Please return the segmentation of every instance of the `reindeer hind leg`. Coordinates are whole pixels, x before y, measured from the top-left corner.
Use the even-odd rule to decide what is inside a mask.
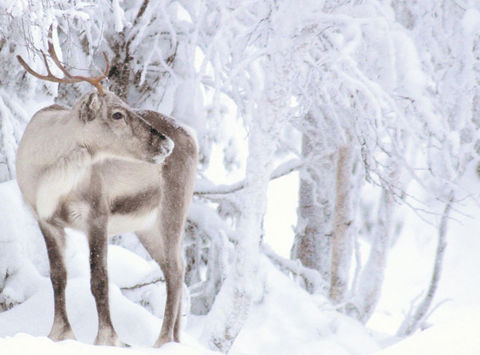
[[[171,243],[167,247],[159,231],[136,232],[136,234],[151,256],[159,265],[162,270],[166,281],[167,297],[161,331],[159,337],[154,346],[159,347],[164,344],[171,341],[180,342],[181,301],[183,288],[184,266],[182,256],[181,241],[177,240],[176,243]]]
[[[173,335],[175,343],[176,342],[180,342],[181,321],[182,317],[182,300],[181,296],[183,292],[183,290],[182,290],[180,294],[180,298],[178,307],[177,314],[174,326],[174,330]],[[182,289],[183,289],[183,285],[182,284]],[[183,276],[182,278],[183,281]],[[183,271],[182,274],[183,275]]]
[[[175,255],[173,255],[160,264],[166,280],[167,294],[167,299],[162,327],[160,336],[155,345],[157,347],[162,345],[167,342],[172,341],[180,342],[181,305],[184,269],[183,260]]]

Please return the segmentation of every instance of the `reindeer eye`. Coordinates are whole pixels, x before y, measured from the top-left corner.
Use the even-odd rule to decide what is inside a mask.
[[[116,120],[122,119],[124,117],[123,113],[116,111],[118,112],[114,112],[112,115],[112,118]]]

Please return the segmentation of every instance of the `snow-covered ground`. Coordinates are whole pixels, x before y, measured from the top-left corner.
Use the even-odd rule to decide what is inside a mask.
[[[380,301],[376,312],[366,326],[376,334],[380,346],[388,346],[377,354],[441,355],[460,354],[480,354],[480,338],[475,334],[480,328],[480,284],[478,276],[480,245],[480,206],[476,197],[471,195],[460,203],[453,212],[449,221],[447,232],[447,247],[440,281],[433,304],[434,308],[426,323],[425,329],[404,340],[395,338],[395,334],[408,311],[413,301],[419,301],[429,284],[433,266],[433,259],[437,243],[437,227],[423,223],[415,212],[405,206],[403,212],[403,225],[401,233],[390,252]],[[271,216],[267,214],[265,226],[267,231],[265,239],[280,254],[287,258],[294,233],[295,213],[297,190],[290,187],[293,185],[292,176],[273,181],[269,189],[269,198],[274,202],[269,205]],[[467,191],[480,192],[480,180],[475,170],[476,165],[473,161],[462,180],[457,183]],[[280,241],[274,241],[282,229],[289,231],[286,238]],[[273,220],[275,215],[284,215],[284,218]],[[400,341],[394,345],[388,345]],[[364,354],[370,353],[365,350]]]
[[[430,328],[416,334],[394,345],[375,353],[375,355],[450,355],[456,354],[467,355],[476,355],[480,354],[480,339],[477,334],[480,328],[480,308],[475,310],[472,308],[470,317],[465,318],[459,317],[449,322],[444,322],[440,325],[435,325]]]
[[[9,355],[43,354],[54,355],[62,355],[66,354],[71,355],[83,354],[100,355],[146,355],[150,354],[175,355],[200,355],[217,354],[199,346],[195,346],[184,344],[171,343],[164,345],[161,349],[157,349],[145,347],[117,348],[104,346],[96,346],[76,341],[65,341],[56,343],[45,337],[37,337],[27,334],[21,333],[11,337],[0,338],[0,350],[2,354]]]
[[[476,234],[480,227],[480,223],[474,218],[463,217],[461,223],[451,220],[448,235],[449,241],[442,279],[435,302],[449,299],[437,309],[429,319],[429,328],[382,350],[379,347],[395,342],[392,337],[411,301],[428,282],[436,238],[421,233],[429,233],[427,228],[407,227],[391,252],[383,295],[376,314],[366,328],[355,321],[336,312],[325,299],[309,295],[279,271],[265,257],[261,261],[263,280],[246,324],[233,347],[231,354],[329,354],[333,355],[364,354],[392,355],[397,354],[441,354],[480,354],[480,342],[476,333],[480,327],[480,288],[475,261],[480,247],[480,239]],[[23,205],[15,181],[0,184],[0,242],[7,243],[0,256],[0,270],[7,268],[8,278],[2,281],[2,303],[13,306],[10,310],[0,313],[0,354],[74,354],[78,353],[103,354],[210,354],[203,336],[208,317],[187,316],[188,298],[183,301],[186,303],[182,344],[168,344],[160,349],[150,349],[160,330],[165,294],[162,283],[131,291],[124,290],[134,285],[158,279],[160,271],[157,265],[119,246],[109,246],[109,271],[111,279],[111,306],[114,325],[123,341],[133,345],[127,349],[95,346],[91,345],[96,334],[97,321],[93,298],[90,294],[87,245],[83,235],[69,231],[67,254],[69,281],[67,289],[67,309],[77,340],[55,343],[46,338],[52,321],[53,311],[53,297],[48,274],[48,266],[42,238],[32,217]],[[480,215],[480,209],[472,202],[466,207],[471,215]]]
[[[90,346],[96,336],[97,322],[94,302],[89,285],[88,252],[85,238],[79,233],[68,231],[66,258],[69,272],[69,281],[67,287],[67,311],[74,331],[78,340],[55,343],[46,338],[53,320],[53,294],[48,275],[48,265],[42,239],[33,218],[23,205],[15,180],[0,184],[0,241],[9,245],[2,249],[5,254],[0,267],[7,268],[8,278],[3,281],[2,303],[13,306],[10,310],[0,313],[0,354],[30,354],[34,348],[37,353],[60,354],[68,353],[115,354],[157,353],[174,354],[209,354],[204,337],[204,328],[208,326],[206,317],[188,316],[185,308],[183,339],[182,344],[169,344],[160,350],[153,350],[149,348],[159,334],[165,298],[164,284],[160,283],[139,289],[127,291],[129,287],[159,278],[160,271],[157,265],[119,246],[113,245],[109,248],[110,299],[113,323],[121,339],[132,346],[129,350]],[[232,349],[231,354],[310,354],[318,352],[325,354],[365,354],[378,350],[377,344],[365,328],[358,323],[334,311],[327,301],[321,297],[313,298],[291,280],[280,272],[265,257],[261,260],[263,281],[253,305],[246,325]],[[183,302],[188,306],[188,298]]]
[[[424,326],[425,331],[421,331],[379,354],[480,354],[480,339],[477,334],[480,327],[480,285],[478,273],[480,246],[480,208],[477,197],[469,194],[453,211],[447,227],[447,244],[440,281],[433,303],[433,309]],[[437,244],[437,229],[424,223],[419,223],[418,217],[410,210],[405,214],[404,229],[390,253],[381,298],[376,312],[368,324],[368,327],[382,333],[394,334],[403,318],[408,311],[412,301],[419,302],[429,284],[433,267],[433,258]],[[476,165],[473,161],[462,180],[457,183],[467,191],[480,192],[480,180],[475,170]]]

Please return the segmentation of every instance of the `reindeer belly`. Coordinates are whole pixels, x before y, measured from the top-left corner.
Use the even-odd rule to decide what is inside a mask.
[[[156,221],[159,213],[159,203],[154,203],[158,199],[151,197],[142,201],[138,201],[134,209],[126,203],[119,205],[111,205],[107,221],[107,234],[110,236],[123,233],[130,232],[140,231],[148,229],[152,227]],[[54,217],[58,224],[88,233],[88,229],[91,206],[87,203],[83,201],[65,201]]]
[[[155,209],[142,214],[133,214],[121,215],[117,214],[109,216],[108,227],[108,236],[120,234],[128,232],[132,232],[145,230],[151,228],[155,223],[157,219],[158,215],[158,209]]]
[[[150,228],[156,221],[160,204],[160,191],[158,187],[150,187],[138,192],[122,195],[112,198],[109,206],[110,214],[108,225],[108,234],[117,234],[125,232],[140,231]]]

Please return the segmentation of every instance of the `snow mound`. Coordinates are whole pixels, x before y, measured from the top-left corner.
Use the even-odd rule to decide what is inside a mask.
[[[233,354],[289,354],[360,355],[372,353],[378,350],[379,346],[363,325],[356,321],[335,311],[331,304],[322,296],[313,296],[309,294],[276,268],[266,257],[262,257],[260,269],[263,274],[263,292],[258,293],[258,298],[254,302],[247,321],[232,349]]]

